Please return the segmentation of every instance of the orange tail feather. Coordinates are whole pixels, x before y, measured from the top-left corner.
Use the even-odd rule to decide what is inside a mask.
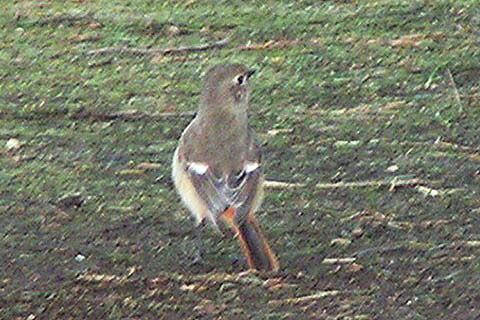
[[[239,241],[248,264],[251,269],[267,271],[277,271],[279,268],[278,260],[267,242],[254,216],[250,214],[242,225],[233,227],[238,235]]]

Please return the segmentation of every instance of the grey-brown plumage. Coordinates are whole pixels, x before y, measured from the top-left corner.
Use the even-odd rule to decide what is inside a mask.
[[[279,268],[274,255],[264,238],[253,215],[261,203],[263,196],[263,169],[260,149],[247,123],[248,95],[248,78],[254,73],[241,64],[221,64],[215,66],[207,73],[202,91],[201,102],[197,115],[183,133],[173,159],[173,178],[176,187],[183,201],[196,218],[198,223],[208,219],[215,227],[220,218],[227,222],[237,233],[251,268],[270,270]]]

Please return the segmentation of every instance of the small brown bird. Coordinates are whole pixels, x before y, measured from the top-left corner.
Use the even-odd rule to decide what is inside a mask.
[[[202,92],[200,106],[196,116],[183,132],[173,158],[172,172],[174,184],[184,203],[196,218],[197,226],[208,220],[218,229],[218,221],[222,220],[233,229],[238,238],[250,268],[255,270],[276,271],[279,267],[277,259],[266,240],[254,215],[263,200],[263,169],[260,149],[247,123],[247,114],[249,93],[247,81],[254,72],[241,64],[219,64],[210,69],[207,74]]]

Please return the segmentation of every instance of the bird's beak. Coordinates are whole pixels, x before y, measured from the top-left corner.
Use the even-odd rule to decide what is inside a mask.
[[[255,69],[252,69],[248,70],[245,74],[247,78],[247,79],[251,77],[249,76],[252,76],[256,71]]]

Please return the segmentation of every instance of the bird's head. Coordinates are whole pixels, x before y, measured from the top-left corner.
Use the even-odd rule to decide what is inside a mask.
[[[207,73],[204,82],[202,101],[202,108],[215,109],[215,111],[240,112],[245,112],[248,106],[248,98],[249,94],[248,85],[248,80],[255,70],[252,70],[241,64],[218,64],[210,69]]]

